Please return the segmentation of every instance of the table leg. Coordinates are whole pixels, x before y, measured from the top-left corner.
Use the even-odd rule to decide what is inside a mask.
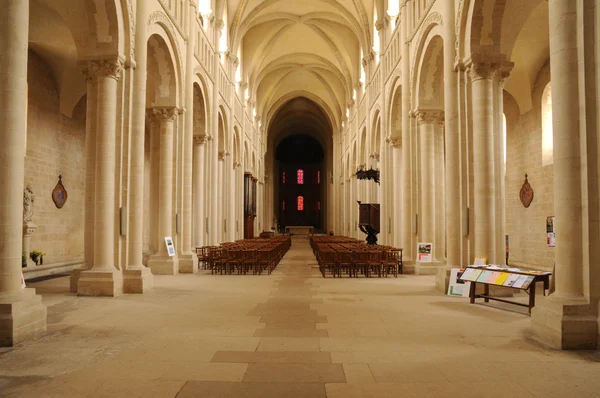
[[[489,302],[489,298],[486,296],[489,296],[489,286],[488,284],[484,284],[484,294],[486,297],[485,296],[484,300],[486,303]]]
[[[470,303],[475,303],[475,296],[476,286],[476,282],[471,282],[470,287],[469,298],[470,296]]]
[[[535,282],[530,285],[529,300],[529,314],[531,314],[531,308],[534,307],[535,303],[535,296],[536,286],[536,282]]]

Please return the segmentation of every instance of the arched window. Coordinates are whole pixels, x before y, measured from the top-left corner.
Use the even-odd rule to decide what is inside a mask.
[[[321,201],[318,201],[317,204],[317,210],[319,210],[320,212],[321,208]]]
[[[541,111],[542,117],[542,166],[553,165],[553,136],[552,113],[551,83],[548,83],[542,95],[542,107]]]
[[[396,26],[397,26],[397,19],[399,14],[400,6],[400,0],[388,0],[388,8],[387,13],[390,18],[391,24],[390,22],[391,30],[394,31]]]
[[[282,173],[282,184],[285,184],[286,182],[286,173],[284,170]]]
[[[297,174],[297,184],[299,185],[303,185],[304,183],[304,170],[302,169],[298,169]]]
[[[321,174],[319,169],[317,172],[317,184],[320,184],[321,182]]]
[[[304,197],[302,196],[298,196],[297,199],[297,210],[299,211],[303,211],[304,209]]]

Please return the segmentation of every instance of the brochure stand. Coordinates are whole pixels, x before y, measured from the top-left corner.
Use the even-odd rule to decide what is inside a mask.
[[[492,300],[504,302],[521,306],[528,307],[530,313],[535,304],[535,297],[536,283],[543,282],[544,295],[549,286],[551,272],[535,271],[524,270],[513,268],[503,268],[496,266],[477,266],[473,265],[466,268],[460,279],[466,282],[471,282],[469,293],[470,303],[475,303],[475,298],[484,298],[485,302]],[[489,285],[508,287],[525,291],[529,296],[529,303],[525,304],[496,297],[489,296]],[[478,283],[484,284],[484,294],[476,294],[476,287]]]

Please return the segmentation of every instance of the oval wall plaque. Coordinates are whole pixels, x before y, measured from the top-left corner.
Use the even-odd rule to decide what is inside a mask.
[[[524,207],[527,208],[529,207],[534,197],[534,192],[531,186],[528,181],[528,176],[529,175],[525,174],[525,181],[520,191],[520,199]]]
[[[54,189],[52,192],[52,199],[56,207],[60,209],[63,207],[66,201],[68,196],[67,192],[62,183],[62,175],[59,175],[59,180]]]

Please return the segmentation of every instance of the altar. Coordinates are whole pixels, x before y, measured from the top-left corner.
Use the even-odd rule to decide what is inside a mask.
[[[315,227],[312,226],[286,226],[286,230],[288,230],[290,234],[295,235],[309,235],[310,231]]]

